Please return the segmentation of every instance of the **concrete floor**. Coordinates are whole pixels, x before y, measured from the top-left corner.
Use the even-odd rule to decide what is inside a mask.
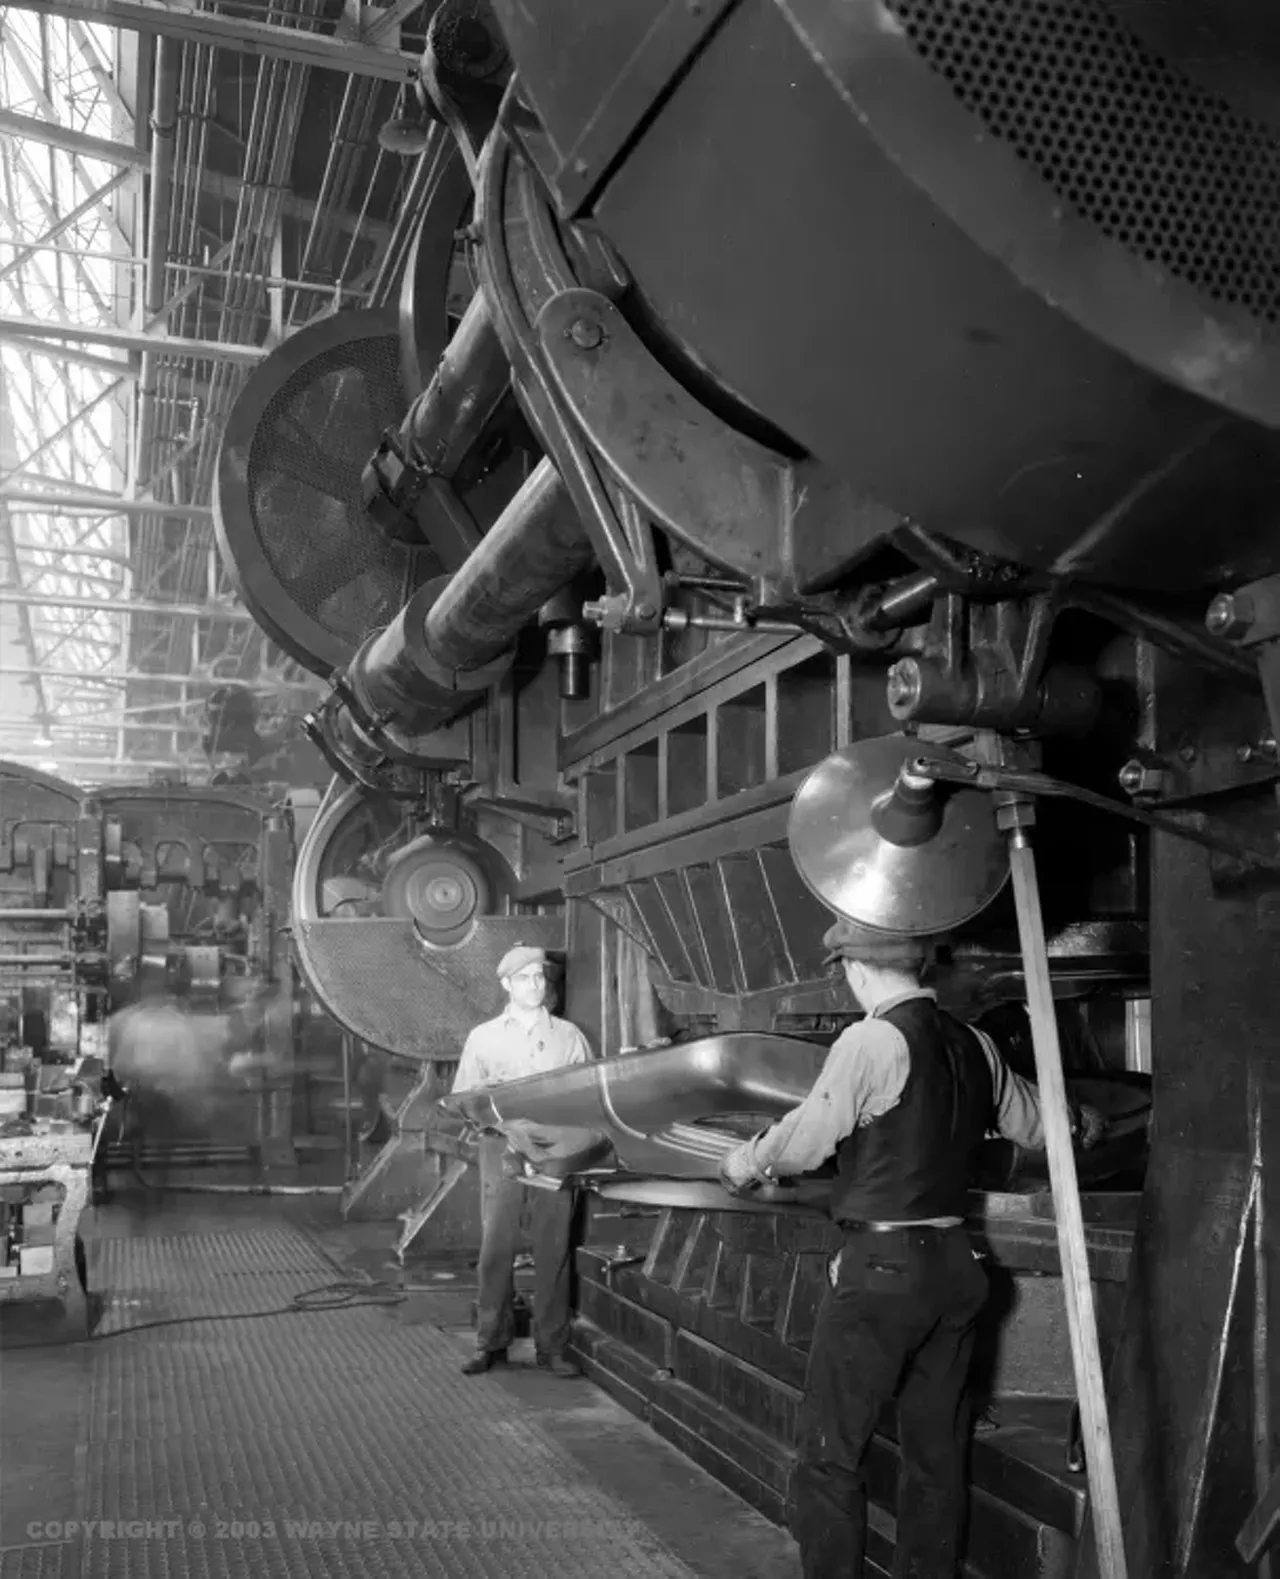
[[[0,1579],[59,1579],[62,1574],[186,1575],[393,1574],[406,1557],[403,1551],[293,1550],[254,1539],[216,1557],[155,1530],[105,1544],[52,1538],[48,1531],[71,1518],[165,1520],[231,1496],[261,1524],[273,1511],[268,1483],[287,1485],[293,1513],[311,1500],[316,1518],[362,1516],[359,1495],[334,1493],[338,1483],[367,1487],[382,1520],[413,1517],[448,1496],[487,1520],[527,1519],[530,1507],[589,1509],[612,1533],[597,1554],[577,1542],[572,1551],[467,1540],[425,1563],[418,1548],[410,1572],[446,1574],[660,1574],[675,1579],[792,1579],[799,1569],[793,1542],[586,1380],[562,1381],[535,1370],[528,1341],[512,1350],[513,1364],[477,1378],[461,1379],[456,1368],[471,1351],[470,1312],[474,1275],[465,1256],[419,1258],[402,1270],[390,1255],[396,1224],[343,1224],[335,1196],[249,1197],[132,1190],[84,1217],[92,1284],[106,1275],[125,1278],[130,1288],[94,1288],[106,1301],[101,1333],[158,1319],[164,1326],[56,1346],[28,1346],[41,1335],[38,1313],[15,1306],[0,1314]],[[344,1279],[385,1282],[401,1297],[394,1306],[253,1320],[297,1291]],[[287,1244],[292,1273],[270,1264],[273,1246]],[[279,1403],[264,1398],[280,1379]]]

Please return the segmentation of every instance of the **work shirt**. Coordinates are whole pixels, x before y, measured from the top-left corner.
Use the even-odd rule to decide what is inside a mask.
[[[817,1081],[802,1103],[761,1135],[747,1143],[749,1164],[757,1180],[774,1180],[813,1171],[834,1154],[841,1140],[891,1110],[900,1100],[912,1065],[907,1042],[899,1030],[879,1016],[916,997],[937,1000],[934,992],[918,988],[884,1001],[868,1017],[845,1030],[832,1046]],[[1043,1148],[1044,1136],[1037,1093],[1031,1085],[1009,1070],[987,1037],[978,1034],[992,1077],[997,1134],[1033,1151]]]
[[[509,1008],[497,1017],[474,1028],[466,1039],[452,1087],[454,1093],[502,1083],[588,1061],[591,1055],[585,1038],[577,1027],[541,1009],[526,1022]]]

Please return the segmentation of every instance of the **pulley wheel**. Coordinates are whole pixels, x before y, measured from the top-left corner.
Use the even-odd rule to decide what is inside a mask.
[[[394,859],[383,887],[385,915],[412,919],[424,936],[436,944],[452,943],[463,936],[476,916],[489,913],[491,906],[491,884],[478,862],[465,849],[427,834],[404,849]]]

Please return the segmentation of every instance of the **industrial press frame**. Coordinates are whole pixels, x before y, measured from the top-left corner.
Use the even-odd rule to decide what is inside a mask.
[[[1139,1190],[1082,1191],[1082,1227],[1105,1364],[1129,1572],[1251,1572],[1277,1529],[1268,1215],[1275,1138],[1276,653],[1279,266],[1273,246],[1280,136],[1265,88],[1279,66],[1244,9],[1226,8],[1206,36],[1201,2],[734,1],[443,5],[422,66],[422,105],[433,120],[400,322],[354,313],[298,335],[256,374],[229,425],[219,471],[219,531],[252,610],[285,649],[334,681],[313,733],[345,782],[410,808],[411,833],[370,914],[301,916],[304,968],[332,1012],[403,1063],[446,1065],[455,1019],[418,1025],[441,979],[480,1017],[484,960],[533,921],[564,940],[567,1011],[610,1056],[674,1035],[673,1053],[740,1033],[768,1065],[784,1035],[811,1049],[848,1021],[852,1006],[821,969],[819,936],[840,896],[787,839],[792,798],[813,770],[905,730],[911,761],[959,753],[939,782],[999,802],[1019,850],[1033,807],[1053,988],[1132,1071],[1145,1063],[1148,1001],[1155,1118]],[[598,1376],[761,1506],[780,1513],[795,1401],[829,1230],[793,1199],[751,1213],[655,1157],[684,1110],[657,1075],[644,1125],[614,1110],[616,1195],[661,1215],[609,1217],[610,1184],[596,1175],[595,1247],[583,1250],[580,1345]],[[1054,1236],[1024,1184],[974,1198],[973,1232],[1008,1275],[994,1368],[1006,1421],[977,1439],[970,1564],[978,1574],[1090,1572],[1095,1558],[1059,1412],[1073,1392]],[[969,1013],[1034,990],[1007,902],[986,891],[952,925],[942,989]],[[311,425],[347,508],[318,516],[284,429]],[[377,408],[393,420],[356,470],[339,450],[342,413]],[[872,1455],[873,1500],[892,1501],[892,1422]],[[714,1150],[693,1118],[683,1151],[713,1177]],[[502,883],[476,881],[481,846],[503,855]],[[767,1115],[771,1104],[744,1078],[741,1116]],[[460,278],[476,287],[459,319],[444,308]],[[862,911],[857,918],[922,931],[921,919]],[[733,1083],[732,1047],[706,1076]],[[364,596],[338,571],[358,560]]]

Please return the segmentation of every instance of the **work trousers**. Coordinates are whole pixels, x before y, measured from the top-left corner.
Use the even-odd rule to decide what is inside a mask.
[[[900,1459],[894,1579],[954,1579],[964,1532],[969,1414],[967,1384],[977,1319],[987,1297],[987,1279],[962,1227],[950,1229],[846,1230],[834,1286],[830,1282],[821,1303],[809,1357],[792,1494],[792,1529],[800,1545],[804,1579],[862,1579],[867,1520],[865,1462],[869,1444],[885,1405],[897,1394]]]
[[[507,1144],[501,1137],[483,1136],[480,1142],[480,1169],[482,1238],[478,1270],[477,1346],[482,1352],[505,1349],[514,1336],[514,1260],[521,1243],[522,1215],[528,1210],[535,1271],[533,1322],[536,1349],[541,1355],[562,1355],[569,1337],[571,1281],[571,1233],[575,1202],[574,1191],[528,1187],[502,1174],[501,1163]]]

